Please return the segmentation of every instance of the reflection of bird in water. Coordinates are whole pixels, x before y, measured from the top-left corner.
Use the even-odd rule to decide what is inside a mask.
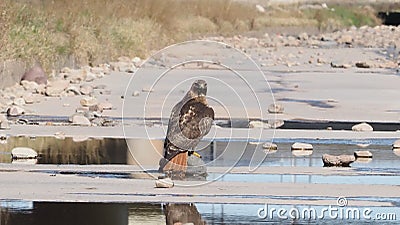
[[[206,224],[206,222],[202,220],[202,218],[195,205],[193,204],[166,204],[164,207],[164,211],[166,218],[166,225],[189,224],[191,223],[195,225],[202,225]]]
[[[203,80],[196,80],[192,85],[190,89],[180,102],[177,103],[173,108],[170,116],[167,133],[164,144],[164,157],[160,161],[160,166],[159,171],[164,172],[172,176],[184,177],[187,166],[188,155],[194,155],[202,157],[193,151],[203,137],[203,136],[207,135],[211,128],[214,117],[214,113],[213,108],[209,107],[206,99],[207,87],[207,83]]]

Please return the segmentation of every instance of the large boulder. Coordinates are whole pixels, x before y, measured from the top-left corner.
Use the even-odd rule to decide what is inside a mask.
[[[356,159],[354,155],[344,155],[334,156],[336,155],[323,154],[322,158],[323,164],[324,162],[324,167],[349,167],[351,163],[353,163]]]
[[[44,71],[42,67],[40,65],[36,65],[32,67],[32,68],[25,72],[21,79],[22,82],[23,80],[36,82],[38,84],[47,84],[47,76]]]

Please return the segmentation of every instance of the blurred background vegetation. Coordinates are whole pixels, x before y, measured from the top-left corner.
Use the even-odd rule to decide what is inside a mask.
[[[76,0],[0,0],[0,62],[8,59],[19,60],[30,63],[40,62],[47,71],[63,66],[67,60],[73,60],[78,65],[94,65],[114,60],[119,56],[140,57],[145,58],[153,51],[177,42],[213,35],[229,36],[251,32],[262,32],[269,27],[300,26],[317,28],[321,31],[332,31],[346,27],[367,25],[372,26],[378,25],[380,21],[377,17],[377,7],[391,7],[387,5],[380,6],[341,4],[329,5],[329,8],[313,7],[300,7],[300,5],[272,5],[264,6],[266,12],[261,12],[252,4],[239,1],[222,0]]]

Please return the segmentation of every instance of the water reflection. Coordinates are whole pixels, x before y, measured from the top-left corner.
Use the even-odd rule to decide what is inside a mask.
[[[51,137],[38,137],[34,139],[26,137],[11,137],[6,144],[0,144],[0,163],[11,163],[11,150],[15,147],[30,147],[39,153],[38,164],[124,164],[135,165],[139,164],[147,167],[158,168],[158,163],[163,151],[163,140],[132,139],[127,141],[124,139],[89,139],[85,141],[78,142],[74,142],[72,138],[58,139]],[[400,152],[391,150],[390,145],[371,144],[367,146],[357,146],[356,141],[352,144],[331,143],[324,141],[313,143],[314,149],[309,155],[295,156],[290,149],[294,140],[282,140],[276,142],[279,150],[267,152],[262,148],[262,143],[253,142],[220,140],[212,142],[199,151],[208,166],[248,166],[254,158],[260,160],[263,166],[293,166],[322,167],[323,165],[321,158],[324,153],[335,155],[346,154],[352,154],[357,150],[367,150],[372,152],[373,158],[366,161],[357,161],[351,165],[355,168],[400,168],[398,163]]]
[[[79,225],[116,225],[139,224],[149,224],[153,225],[160,224],[174,225],[179,224],[188,224],[203,225],[205,222],[194,204],[177,204],[173,203],[161,204],[148,204],[143,203],[131,204],[103,203],[55,203],[37,202],[16,201],[12,202],[0,202],[0,225],[45,225],[49,224],[68,225],[72,224]]]
[[[371,224],[372,221],[364,218],[354,219],[331,219],[326,213],[325,217],[311,218],[283,219],[278,217],[277,214],[268,216],[264,218],[258,216],[259,209],[267,207],[272,208],[289,210],[294,208],[300,211],[304,209],[315,209],[316,212],[324,212],[322,209],[328,206],[308,205],[277,205],[266,203],[262,205],[260,204],[195,204],[159,204],[143,203],[129,204],[107,203],[63,203],[29,202],[5,203],[0,201],[0,225],[52,225],[56,224],[61,225],[73,224],[78,225],[130,225],[137,224],[148,225],[168,224],[166,225],[189,224],[199,225],[208,224],[276,224],[336,224],[340,223],[353,224]],[[396,207],[374,207],[370,206],[371,216],[384,213],[391,213],[396,215],[400,215],[400,208]],[[397,217],[392,220],[387,222],[391,224],[399,224],[400,222]],[[357,207],[358,209],[362,210],[366,207]]]

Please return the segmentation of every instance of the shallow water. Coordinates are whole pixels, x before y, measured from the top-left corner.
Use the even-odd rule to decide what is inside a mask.
[[[17,225],[21,224],[32,225],[62,224],[111,225],[146,224],[152,225],[161,224],[172,224],[168,222],[175,218],[175,221],[192,222],[196,224],[203,220],[208,224],[278,224],[336,224],[340,223],[353,224],[374,224],[377,220],[377,215],[385,215],[387,220],[380,220],[392,224],[400,224],[400,208],[392,207],[351,207],[355,214],[349,212],[350,207],[337,208],[337,212],[330,214],[322,210],[329,209],[329,206],[297,205],[275,205],[266,203],[263,205],[257,204],[253,205],[233,204],[155,204],[144,203],[128,204],[104,203],[55,203],[20,201],[14,201],[10,202],[0,201],[0,220],[2,225]],[[273,209],[277,210],[281,209],[293,213],[291,214],[298,219],[291,219],[288,213],[280,217]],[[370,209],[369,217],[364,217],[363,212]],[[314,214],[307,214],[308,210],[312,209]],[[333,213],[336,206],[331,206]]]

